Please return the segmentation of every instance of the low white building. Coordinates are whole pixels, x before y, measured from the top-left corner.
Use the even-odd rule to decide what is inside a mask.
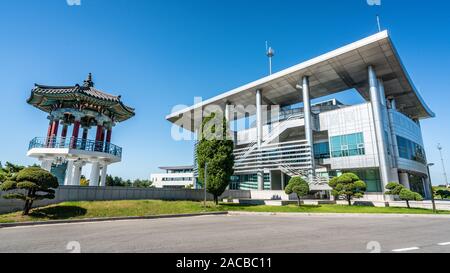
[[[165,173],[151,174],[151,180],[156,188],[187,188],[194,187],[194,166],[173,166],[171,167],[160,167],[161,170],[165,171]]]

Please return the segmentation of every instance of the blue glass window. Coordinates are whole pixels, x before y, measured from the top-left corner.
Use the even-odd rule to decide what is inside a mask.
[[[314,144],[314,153],[315,159],[326,159],[330,158],[330,149],[329,142],[323,142],[325,143],[320,143]]]
[[[343,157],[354,156],[365,155],[364,137],[362,133],[353,134],[338,136],[331,137],[331,157]]]
[[[422,146],[414,142],[402,137],[398,136],[397,137],[397,141],[398,145],[399,155],[401,158],[419,162],[425,164],[426,164],[426,158],[424,150]]]

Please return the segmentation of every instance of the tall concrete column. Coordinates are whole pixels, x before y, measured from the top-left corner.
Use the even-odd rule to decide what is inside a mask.
[[[281,170],[281,186],[283,191],[284,191],[286,186],[285,183],[285,175]]]
[[[400,184],[401,184],[408,189],[412,189],[410,187],[409,178],[409,174],[405,172],[400,172],[399,176]]]
[[[52,160],[43,160],[41,164],[41,168],[49,172],[51,172],[52,162]]]
[[[383,124],[383,118],[380,92],[377,77],[373,66],[368,66],[368,73],[370,90],[370,94],[372,109],[376,137],[378,154],[380,174],[382,185],[382,191],[385,192],[386,190],[385,188],[389,182],[389,172],[388,165],[387,150],[385,136],[385,132]]]
[[[310,157],[312,169],[310,173],[310,174],[314,176],[315,174],[315,170],[314,147],[313,130],[312,121],[312,117],[310,97],[310,92],[309,77],[305,75],[302,79],[302,88],[304,108],[305,131],[305,137],[311,152]]]
[[[388,108],[388,118],[390,133],[390,140],[392,164],[391,174],[392,172],[391,181],[394,182],[399,182],[398,167],[399,153],[396,132],[395,134],[394,117],[394,113],[396,110],[396,105],[395,101],[393,98],[389,99]]]
[[[75,162],[74,165],[74,169],[72,181],[71,185],[76,186],[80,186],[80,182],[81,178],[82,168],[83,162]]]
[[[262,115],[262,97],[261,90],[257,90],[256,93],[256,112],[257,136],[257,140],[258,150],[260,151],[262,147],[263,137]],[[259,170],[257,174],[258,188],[258,190],[264,190],[264,172],[263,170]]]
[[[108,166],[105,162],[102,166],[101,172],[101,176],[100,187],[105,187],[106,185],[107,169]]]
[[[93,187],[99,186],[100,167],[100,165],[98,161],[96,162],[92,162],[92,167],[91,171],[90,180],[89,186],[95,186]]]
[[[69,186],[72,185],[73,172],[74,168],[74,160],[70,159],[68,159],[67,162],[67,166],[65,178],[64,183],[65,186]]]

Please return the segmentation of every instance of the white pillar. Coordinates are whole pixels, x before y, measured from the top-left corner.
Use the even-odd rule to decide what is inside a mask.
[[[385,188],[389,182],[389,175],[387,153],[385,136],[385,132],[383,124],[382,110],[382,106],[380,100],[381,97],[378,82],[374,68],[371,66],[368,67],[368,73],[370,90],[370,94],[372,109],[375,130],[377,143],[379,163],[381,182],[382,180],[382,189],[384,193],[386,190]]]
[[[302,88],[304,108],[305,133],[306,140],[310,149],[311,152],[310,157],[312,170],[311,171],[311,175],[315,176],[315,170],[314,147],[313,130],[312,121],[312,117],[310,97],[310,93],[309,78],[308,76],[304,76],[302,79]]]
[[[92,167],[91,171],[90,180],[89,186],[99,186],[99,181],[100,169],[99,162],[92,162]]]
[[[389,101],[388,118],[391,137],[391,142],[392,152],[391,156],[393,161],[393,168],[390,172],[394,174],[393,175],[391,179],[394,182],[399,181],[398,170],[398,166],[399,154],[397,138],[395,131],[394,120],[394,114],[396,110],[396,103],[395,101],[392,97]]]
[[[284,191],[286,186],[285,183],[285,175],[281,170],[281,186],[283,191]]]
[[[105,187],[106,185],[107,169],[108,166],[105,162],[102,167],[101,174],[101,178],[100,185],[101,187]]]
[[[52,160],[43,160],[41,164],[41,168],[49,172],[51,172],[52,164]]]
[[[401,172],[399,175],[399,179],[401,184],[408,189],[410,189],[409,176],[409,174],[405,172]]]
[[[382,80],[378,80],[378,84],[380,93],[380,97],[381,105],[383,116],[383,120],[387,125],[385,129],[387,129],[387,134],[385,137],[386,152],[390,152],[386,155],[387,157],[387,163],[389,182],[395,182],[399,183],[398,171],[396,154],[394,148],[394,142],[396,145],[396,136],[394,130],[393,121],[387,106],[388,105],[385,94],[384,84]]]
[[[64,183],[65,186],[68,186],[72,185],[72,181],[74,166],[74,160],[72,159],[68,159],[67,161],[67,165],[65,178]]]
[[[80,186],[80,182],[82,169],[83,162],[75,162],[74,165],[74,169],[72,181],[71,185],[76,186]]]
[[[257,140],[258,150],[260,151],[262,147],[263,137],[262,115],[262,97],[261,90],[257,90],[256,93],[256,114],[257,134]],[[264,172],[263,170],[259,170],[257,174],[258,188],[259,191],[264,190]]]

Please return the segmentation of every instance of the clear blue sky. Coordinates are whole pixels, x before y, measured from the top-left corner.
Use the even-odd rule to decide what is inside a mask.
[[[425,142],[430,162],[440,163],[433,169],[434,183],[442,182],[442,171],[436,146],[439,141],[446,148],[445,156],[450,163],[450,72],[450,2],[439,0],[430,1],[382,0],[382,8],[368,6],[365,0],[334,1],[330,0],[304,1],[226,0],[81,0],[81,6],[68,6],[65,0],[20,0],[8,1],[2,0],[0,11],[0,95],[1,108],[0,160],[32,165],[35,161],[26,157],[27,144],[33,137],[46,135],[48,122],[45,114],[29,106],[26,102],[34,83],[61,85],[81,83],[89,72],[93,73],[98,88],[123,96],[125,103],[136,108],[137,117],[120,125],[114,131],[113,142],[125,148],[123,162],[109,168],[110,173],[127,178],[146,178],[161,165],[192,164],[192,144],[188,142],[174,142],[171,137],[171,125],[164,118],[176,104],[192,105],[194,96],[207,98],[267,75],[267,61],[264,55],[264,41],[269,40],[277,52],[273,69],[277,71],[367,36],[376,33],[375,13],[381,13],[383,27],[388,28],[407,68],[426,101],[437,114],[437,118],[422,122]],[[342,95],[343,101],[352,102],[355,98]]]

